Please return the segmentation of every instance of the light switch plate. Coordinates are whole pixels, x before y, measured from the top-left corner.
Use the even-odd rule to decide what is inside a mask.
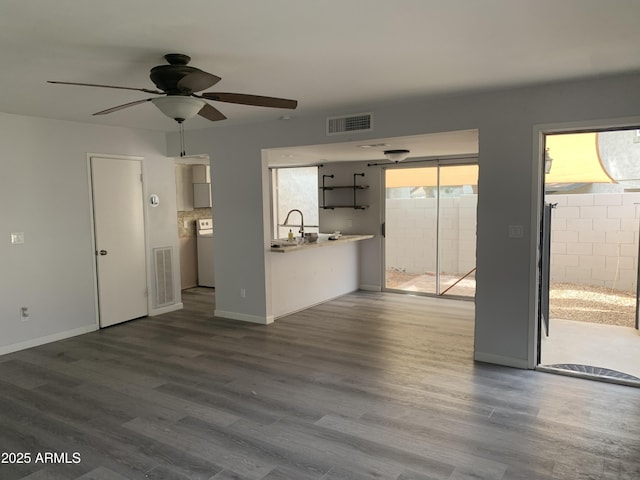
[[[24,232],[12,232],[11,235],[11,244],[24,244]]]
[[[522,238],[523,236],[523,226],[521,225],[509,225],[509,238]]]

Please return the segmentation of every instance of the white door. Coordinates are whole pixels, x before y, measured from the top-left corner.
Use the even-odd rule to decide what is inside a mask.
[[[135,160],[91,157],[91,178],[92,182],[99,310],[100,326],[105,327],[143,316],[148,315],[147,296],[147,288],[141,167],[140,161]]]

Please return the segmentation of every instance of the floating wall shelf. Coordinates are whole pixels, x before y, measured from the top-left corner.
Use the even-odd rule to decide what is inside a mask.
[[[363,210],[369,207],[366,205],[361,205],[357,203],[357,191],[368,189],[369,185],[356,185],[356,177],[359,176],[365,177],[365,173],[353,173],[353,185],[325,185],[326,178],[334,178],[334,174],[328,175],[323,175],[322,182],[322,187],[319,188],[322,190],[322,203],[321,208],[325,209],[346,208],[358,209]],[[344,190],[348,189],[353,191],[353,202],[350,204],[339,205],[335,204],[327,204],[326,199],[326,192],[336,190]]]

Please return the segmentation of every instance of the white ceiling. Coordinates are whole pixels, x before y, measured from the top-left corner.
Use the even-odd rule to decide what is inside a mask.
[[[426,96],[640,70],[640,0],[262,0],[106,0],[1,0],[0,5],[0,88],[0,111],[28,115],[165,131],[175,131],[176,124],[148,103],[95,118],[91,113],[150,96],[141,92],[47,84],[45,80],[56,80],[154,88],[147,75],[151,67],[164,63],[164,53],[184,53],[192,56],[192,65],[223,78],[212,90],[257,94],[297,99],[300,107],[294,111],[213,103],[230,118],[217,124],[236,124],[277,118],[283,114],[302,115],[313,113],[339,114],[365,110],[375,104],[398,102]],[[198,117],[184,123],[188,130],[217,125]]]
[[[478,152],[478,130],[465,130],[464,131],[448,132],[398,137],[380,138],[373,140],[343,142],[330,144],[277,148],[265,150],[268,165],[272,167],[297,166],[324,163],[348,161],[368,161],[384,163],[389,162],[382,153],[386,150],[399,149],[408,149],[410,153],[405,162],[418,158],[433,157],[458,157],[466,155],[475,156]]]

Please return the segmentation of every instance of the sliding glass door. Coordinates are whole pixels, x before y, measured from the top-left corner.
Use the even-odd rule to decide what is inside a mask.
[[[389,168],[385,171],[385,289],[441,296],[446,295],[471,298],[475,296],[476,207],[477,203],[477,183],[478,169],[477,164],[454,165],[448,164],[427,164],[419,167],[401,167]]]

